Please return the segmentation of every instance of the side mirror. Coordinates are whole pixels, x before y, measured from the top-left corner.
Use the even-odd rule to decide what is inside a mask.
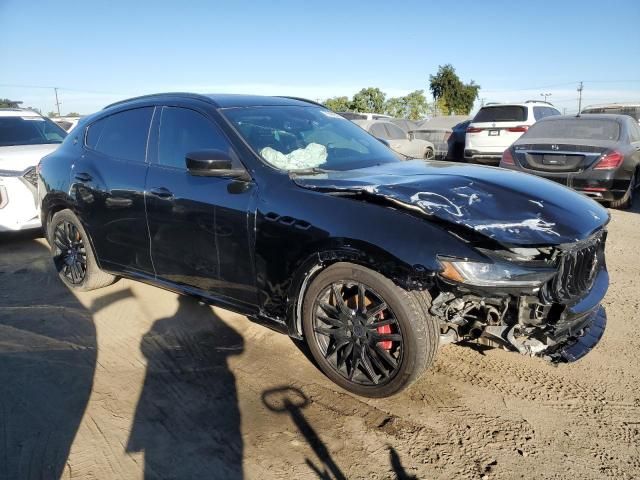
[[[219,150],[210,149],[208,150],[200,150],[187,153],[185,158],[186,166],[190,174],[196,176],[211,176],[233,178],[241,179],[246,181],[250,179],[248,173],[243,169],[234,169],[232,166],[232,158],[226,153]]]

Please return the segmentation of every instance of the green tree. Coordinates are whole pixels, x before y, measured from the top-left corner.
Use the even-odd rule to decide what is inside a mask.
[[[389,115],[396,118],[405,118],[407,110],[407,106],[406,104],[405,97],[393,97],[388,99],[385,103],[385,114]]]
[[[426,115],[428,108],[428,103],[423,90],[416,90],[403,97],[405,105],[406,117],[411,120],[418,120],[422,118]]]
[[[468,115],[473,107],[473,103],[478,97],[478,92],[481,87],[472,80],[469,84],[464,84],[455,72],[454,67],[450,64],[440,65],[437,75],[430,75],[430,89],[434,98],[439,106],[442,105],[443,113],[447,115],[455,113]]]
[[[15,101],[5,98],[1,99],[0,100],[0,108],[20,108],[20,105],[24,102],[20,101]]]
[[[417,120],[422,118],[426,115],[429,106],[423,90],[417,90],[402,97],[393,97],[388,99],[385,104],[385,113],[397,118],[407,118],[413,120]]]
[[[378,88],[368,87],[370,88],[364,88],[353,96],[352,106],[353,110],[357,112],[384,113],[385,109],[385,99],[386,95]]]
[[[65,116],[72,117],[80,117],[81,115],[79,113],[75,112],[70,112]]]
[[[47,113],[47,117],[52,118],[57,117],[59,116],[57,112],[51,111]]]
[[[347,96],[341,96],[339,97],[333,97],[328,99],[323,102],[324,106],[335,112],[339,112],[350,111],[352,107],[352,103]]]

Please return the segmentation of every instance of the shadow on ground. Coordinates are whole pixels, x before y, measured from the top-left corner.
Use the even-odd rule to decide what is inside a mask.
[[[96,359],[96,333],[91,313],[85,309],[57,278],[48,255],[48,250],[44,244],[36,240],[38,233],[0,235],[0,478],[14,479],[59,478],[63,472],[70,448],[84,413],[92,388]]]
[[[289,416],[315,454],[318,460],[306,458],[305,462],[320,480],[346,480],[347,477],[336,463],[326,445],[322,440],[320,436],[306,418],[302,411],[312,402],[302,390],[287,385],[262,391],[262,403],[272,412]],[[408,474],[402,464],[399,455],[393,447],[389,446],[390,466],[397,480],[417,480],[417,477]]]
[[[243,352],[243,338],[228,326],[208,307],[191,298],[179,296],[179,305],[175,314],[156,321],[141,341],[141,349],[147,360],[147,369],[142,392],[137,407],[127,448],[128,452],[144,452],[145,478],[170,478],[174,479],[211,478],[242,479],[243,447],[235,379],[227,364],[227,357]]]

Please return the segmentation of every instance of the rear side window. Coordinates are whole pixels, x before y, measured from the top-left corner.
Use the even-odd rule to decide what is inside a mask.
[[[526,137],[529,141],[533,138],[557,139],[599,140],[610,140],[615,141],[619,139],[620,135],[620,126],[617,121],[613,120],[590,119],[583,117],[572,119],[564,119],[550,120],[536,123],[526,132]]]
[[[481,108],[474,118],[473,122],[521,122],[527,120],[527,108],[520,106],[491,106]]]
[[[108,156],[131,161],[145,162],[148,133],[154,107],[145,107],[117,113],[99,120],[89,126],[86,138],[86,146]]]
[[[192,110],[176,107],[163,107],[160,122],[158,164],[182,169],[186,168],[185,158],[187,153],[200,150],[215,149],[231,154],[230,146],[220,129],[211,121],[202,115]]]
[[[385,139],[390,139],[389,135],[385,129],[383,124],[381,123],[377,123],[372,125],[370,129],[370,133],[374,136],[378,138]]]
[[[553,108],[549,107],[540,107],[534,106],[533,109],[534,117],[536,121],[549,116],[559,115],[561,113],[560,112]]]
[[[399,127],[390,123],[386,123],[385,126],[387,130],[389,135],[389,139],[399,140],[400,139],[406,139],[407,136],[405,132]]]

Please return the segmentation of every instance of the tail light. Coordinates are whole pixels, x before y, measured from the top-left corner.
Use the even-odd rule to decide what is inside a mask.
[[[525,125],[521,125],[519,126],[507,128],[507,131],[510,132],[519,133],[523,133],[527,131],[529,127],[530,126]]]
[[[503,152],[502,158],[500,164],[500,166],[515,166],[515,162],[512,154],[509,148]]]
[[[468,127],[466,131],[468,133],[478,133],[484,130],[482,129],[484,128],[472,127]]]
[[[593,169],[605,170],[618,168],[622,163],[625,157],[619,151],[613,151],[603,156],[595,165]]]

